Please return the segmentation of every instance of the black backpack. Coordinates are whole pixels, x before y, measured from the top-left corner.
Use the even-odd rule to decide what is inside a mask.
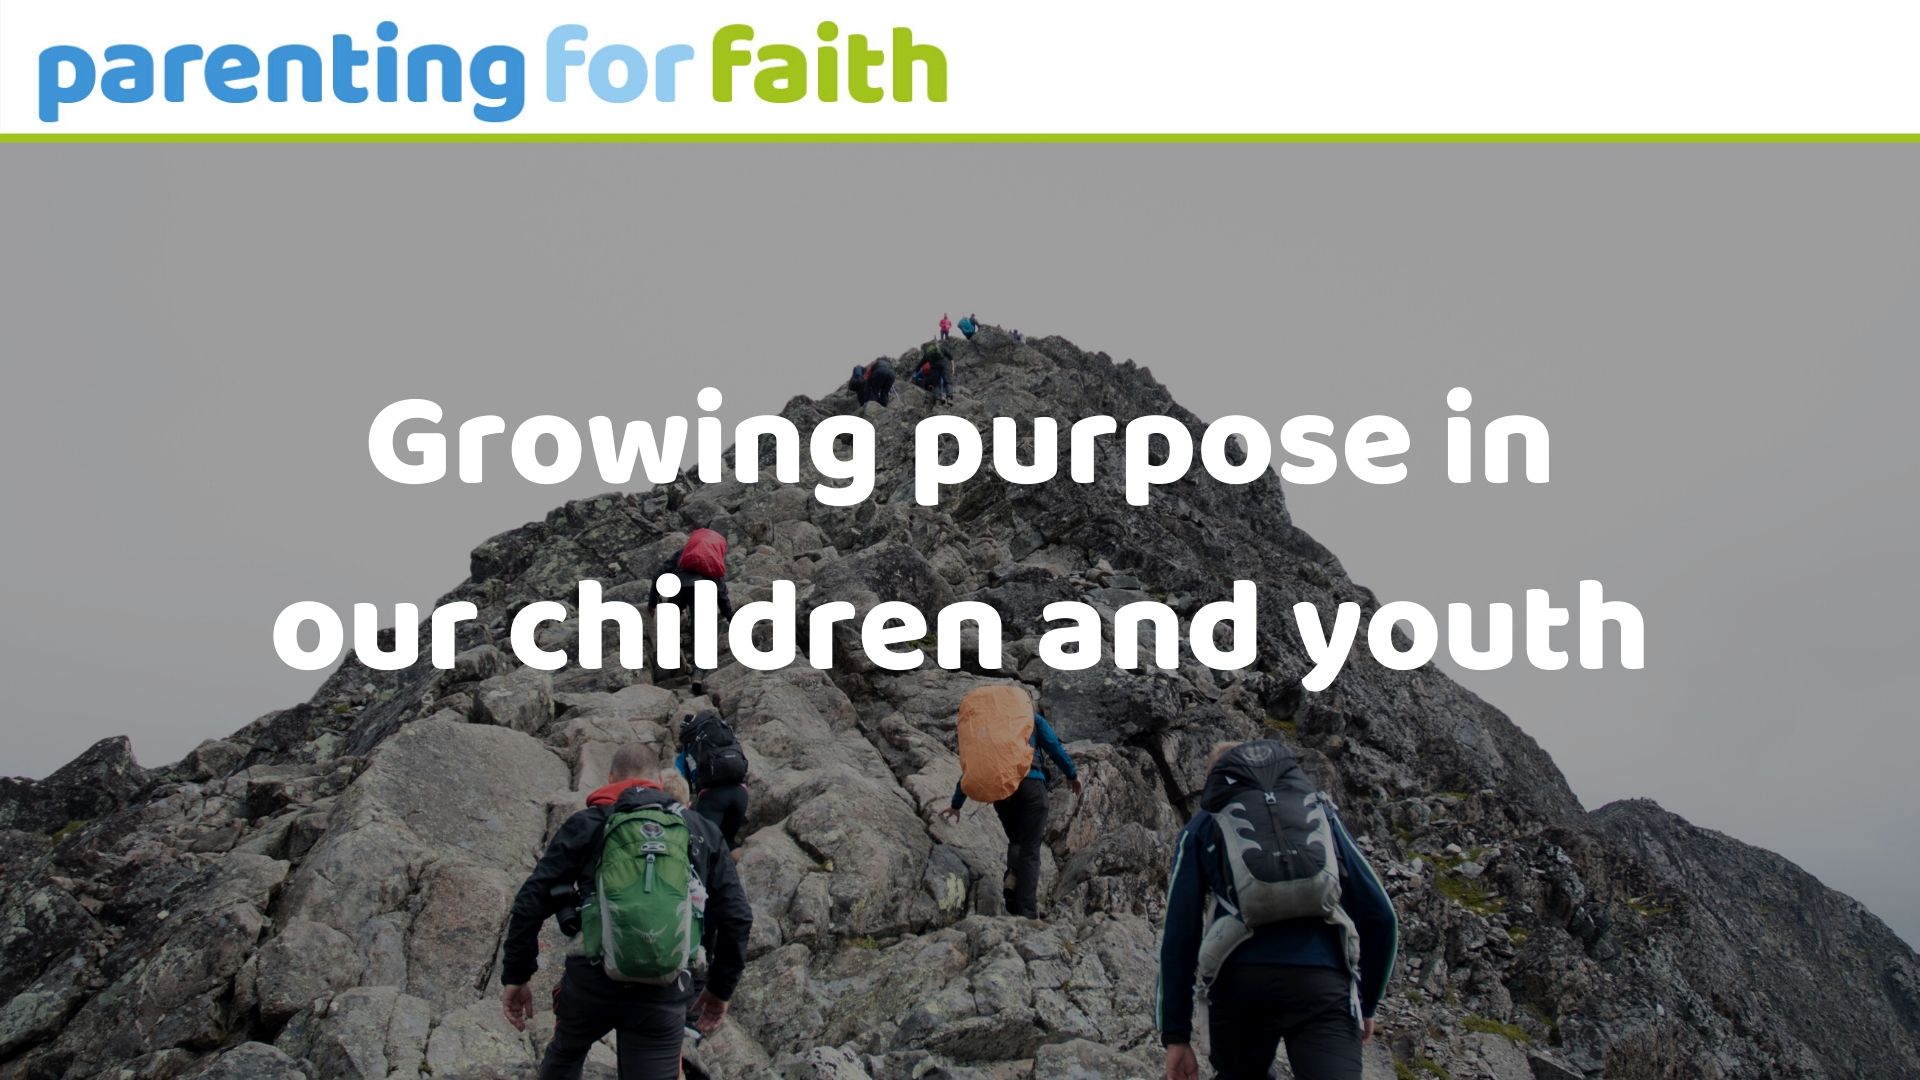
[[[1212,768],[1201,796],[1201,806],[1214,817],[1235,891],[1229,904],[1250,929],[1293,918],[1333,916],[1340,903],[1340,858],[1330,819],[1330,805],[1284,744],[1271,740],[1257,740],[1233,748]]]
[[[682,745],[694,763],[696,780],[702,789],[742,783],[748,776],[748,759],[730,726],[718,713],[709,710],[692,717],[682,737]]]

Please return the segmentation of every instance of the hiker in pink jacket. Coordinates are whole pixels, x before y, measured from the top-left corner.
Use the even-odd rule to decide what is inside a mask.
[[[947,314],[944,313],[939,323],[940,339],[945,340],[949,338],[952,324]]]

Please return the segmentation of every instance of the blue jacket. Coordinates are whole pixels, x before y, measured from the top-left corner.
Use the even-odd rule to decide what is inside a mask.
[[[1037,747],[1058,764],[1069,779],[1077,779],[1077,768],[1055,732],[1042,714],[1036,713],[1034,717],[1034,728],[1028,743],[1030,747]],[[957,810],[965,804],[967,798],[958,782],[951,801],[952,808]],[[1028,774],[1028,778],[1045,780],[1045,770],[1036,766]]]
[[[1202,810],[1185,826],[1176,843],[1161,952],[1156,1021],[1164,1044],[1189,1043],[1199,950],[1206,925],[1204,917],[1210,899],[1229,894],[1231,879],[1212,814]],[[1372,1017],[1391,975],[1397,944],[1397,918],[1383,887],[1330,806],[1329,814],[1339,850],[1341,873],[1341,904],[1359,932],[1360,949],[1359,994],[1363,1016]],[[1227,958],[1226,964],[1254,963],[1345,969],[1340,928],[1320,919],[1296,919],[1260,928]],[[1215,902],[1214,918],[1226,914]]]

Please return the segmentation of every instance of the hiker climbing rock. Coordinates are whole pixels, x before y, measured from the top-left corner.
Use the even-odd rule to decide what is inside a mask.
[[[615,1032],[621,1080],[672,1080],[680,1074],[682,1045],[690,1006],[703,1035],[720,1025],[744,967],[753,913],[716,825],[665,795],[657,781],[661,763],[652,745],[634,743],[617,750],[605,785],[589,795],[586,807],[565,821],[514,899],[502,950],[502,1012],[521,1031],[536,1009],[529,983],[536,969],[541,924],[552,915],[573,940],[553,1000],[555,1031],[538,1068],[540,1080],[578,1080],[588,1051],[609,1032]],[[704,936],[709,943],[706,987],[696,995],[691,966]]]
[[[1330,799],[1309,780],[1290,750],[1277,740],[1262,740],[1217,747],[1196,813],[1176,842],[1161,951],[1157,1022],[1165,1047],[1167,1080],[1194,1080],[1199,1067],[1191,1046],[1191,1016],[1196,990],[1209,1001],[1210,1062],[1220,1080],[1268,1078],[1282,1040],[1296,1080],[1360,1080],[1363,1043],[1373,1035],[1373,1015],[1391,974],[1397,942],[1397,919],[1385,891],[1343,826]]]
[[[952,377],[953,373],[951,356],[944,346],[937,350],[933,362],[933,393],[936,400],[951,403],[953,399]]]
[[[945,340],[949,338],[952,327],[952,323],[948,315],[944,312],[938,325],[940,338],[941,340]]]
[[[679,725],[675,768],[686,780],[693,793],[693,808],[720,828],[730,851],[737,851],[749,804],[747,788],[748,759],[731,727],[715,710],[707,709],[683,717]]]
[[[951,402],[953,397],[952,384],[952,362],[948,344],[942,343],[928,343],[922,350],[922,370],[925,376],[923,384],[930,392],[935,402]]]
[[[957,326],[964,338],[971,340],[978,328],[978,323],[976,317],[970,313],[959,320]]]
[[[962,773],[949,806],[939,814],[955,821],[968,798],[992,804],[1008,837],[1007,878],[1003,883],[1003,894],[1009,914],[1038,918],[1038,889],[1048,810],[1049,758],[1063,771],[1077,797],[1083,792],[1076,766],[1045,717],[1035,710],[1025,688],[1003,684],[973,689],[961,701],[957,726],[958,749]]]
[[[884,407],[890,404],[891,393],[896,377],[892,362],[882,356],[869,364],[855,367],[848,385],[862,406],[870,401],[876,401]]]
[[[733,612],[725,578],[728,546],[725,537],[711,528],[696,528],[689,535],[680,552],[668,560],[653,576],[646,606],[650,618],[661,600],[670,600],[690,609],[694,602],[696,584],[700,581],[712,581],[717,588],[717,607],[721,617],[731,619]],[[680,585],[670,596],[660,593],[661,578],[674,578]],[[705,692],[699,669],[695,667],[690,689],[696,695]],[[655,666],[656,681],[664,674]]]

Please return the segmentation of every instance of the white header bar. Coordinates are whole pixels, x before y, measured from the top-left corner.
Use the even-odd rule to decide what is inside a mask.
[[[434,133],[459,134],[981,134],[1900,133],[1920,131],[1920,7],[1907,3],[1830,0],[1818,2],[1447,0],[1089,5],[1060,3],[741,0],[735,3],[406,3],[395,0],[187,0],[0,0],[0,135]]]

